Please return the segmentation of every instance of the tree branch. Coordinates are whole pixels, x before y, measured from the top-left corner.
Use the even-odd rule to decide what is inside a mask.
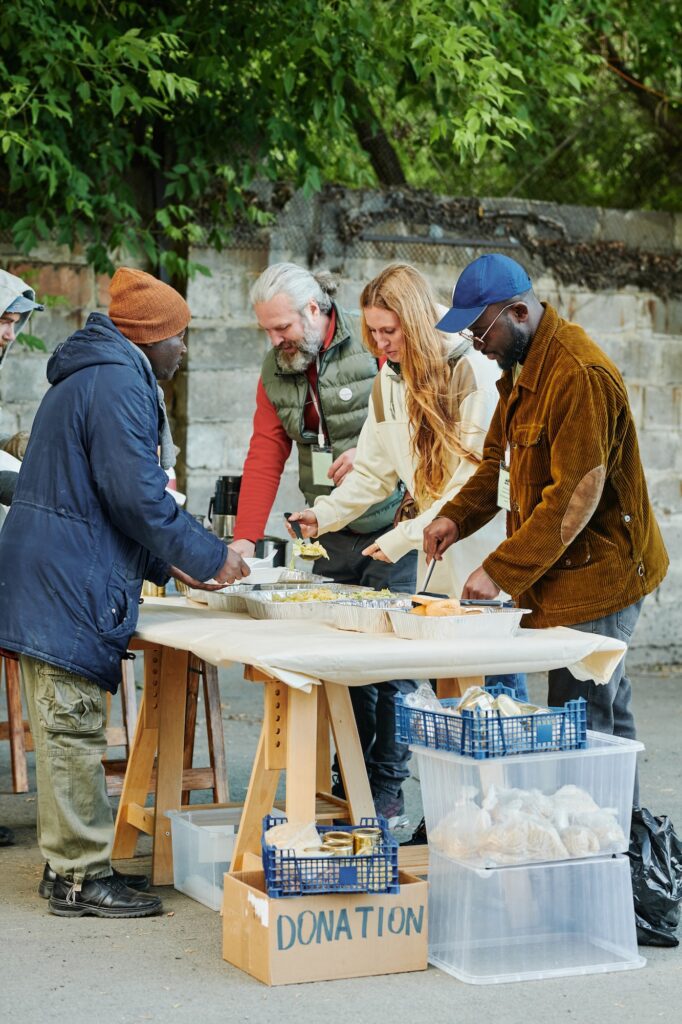
[[[618,75],[624,86],[636,99],[639,106],[653,118],[657,126],[664,130],[674,142],[676,151],[682,147],[682,116],[675,110],[671,109],[667,99],[656,93],[639,80],[627,66],[616,50],[610,39],[604,38],[608,54],[607,67]]]
[[[380,184],[384,186],[399,186],[406,185],[407,181],[397,153],[372,109],[366,97],[361,95],[356,86],[347,79],[343,91],[349,111],[349,115],[361,146],[368,155],[373,169]],[[362,116],[357,112],[363,108],[368,111],[369,115]]]

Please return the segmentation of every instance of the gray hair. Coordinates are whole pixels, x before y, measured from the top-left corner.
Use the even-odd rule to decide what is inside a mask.
[[[289,297],[296,311],[300,313],[304,311],[310,300],[314,300],[323,313],[328,313],[332,306],[332,299],[337,289],[337,284],[330,272],[323,270],[314,273],[294,263],[278,263],[270,266],[260,275],[251,288],[250,299],[252,305],[269,301],[277,295],[284,293]]]

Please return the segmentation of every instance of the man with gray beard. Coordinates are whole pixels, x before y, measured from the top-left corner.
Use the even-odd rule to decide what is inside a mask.
[[[232,548],[244,557],[252,557],[256,541],[263,536],[287,460],[295,442],[298,456],[299,485],[308,505],[340,483],[352,468],[357,439],[366,418],[372,385],[378,369],[377,360],[363,347],[358,314],[349,313],[332,300],[337,287],[328,272],[313,273],[292,263],[280,263],[267,268],[253,285],[250,296],[259,325],[267,334],[272,346],[264,360],[257,390],[253,432],[244,468]],[[393,826],[405,821],[402,782],[408,775],[408,748],[395,741],[395,695],[415,688],[413,680],[396,680],[350,690],[377,813],[389,820]],[[324,542],[329,558],[315,563],[315,570],[339,582],[370,588],[409,592],[415,590],[416,551],[389,565],[361,554],[392,524],[402,497],[398,490],[391,497],[374,506],[344,529],[326,537]],[[338,774],[332,792],[343,797],[343,786]]]

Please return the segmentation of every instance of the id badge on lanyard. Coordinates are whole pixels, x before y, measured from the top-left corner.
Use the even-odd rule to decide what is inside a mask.
[[[332,449],[329,446],[317,444],[312,446],[312,465],[313,485],[318,486],[334,487],[334,481],[328,476],[328,472],[332,465],[334,460]]]
[[[310,387],[310,395],[318,417],[318,444],[312,446],[311,454],[312,460],[312,473],[314,486],[334,487],[333,480],[328,476],[328,472],[332,465],[334,460],[332,448],[326,442],[320,405],[312,387]],[[319,357],[318,359],[318,381],[319,379]]]
[[[510,486],[510,448],[508,444],[505,453],[505,457],[504,461],[500,461],[497,495],[497,503],[499,507],[507,511],[511,511]]]

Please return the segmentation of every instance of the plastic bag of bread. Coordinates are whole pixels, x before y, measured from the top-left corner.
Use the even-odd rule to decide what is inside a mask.
[[[574,825],[563,829],[560,833],[561,839],[571,857],[581,858],[600,852],[600,846],[599,840],[593,831],[587,827]]]
[[[281,850],[289,850],[298,855],[303,855],[305,851],[320,845],[321,841],[320,836],[314,824],[297,822],[284,822],[268,829],[264,836],[265,843]]]

